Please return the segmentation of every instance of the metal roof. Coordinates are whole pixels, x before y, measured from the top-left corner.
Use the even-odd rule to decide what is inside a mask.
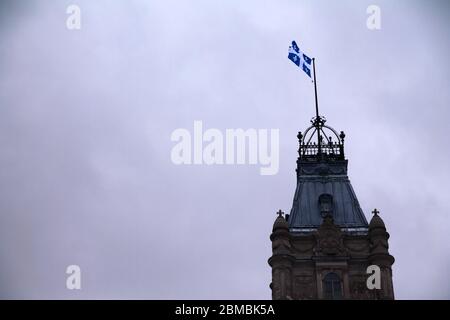
[[[297,186],[294,197],[293,204],[288,220],[290,230],[296,230],[312,228],[316,228],[322,224],[324,215],[329,214],[333,215],[334,223],[342,228],[367,228],[368,224],[351,184],[347,174],[347,161],[344,156],[344,133],[339,134],[333,129],[324,125],[325,119],[321,117],[312,121],[313,125],[305,131],[305,134],[299,133],[299,157],[297,161]],[[310,142],[317,132],[320,132],[317,143]],[[323,129],[329,129],[330,135]],[[334,143],[332,137],[336,138]]]

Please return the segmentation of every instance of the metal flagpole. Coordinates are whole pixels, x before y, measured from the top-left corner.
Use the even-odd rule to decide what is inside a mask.
[[[317,86],[316,78],[315,63],[315,58],[312,58],[313,67],[314,79],[315,100],[316,118],[316,126],[318,142],[318,153],[320,156],[321,152],[320,131],[319,113],[318,108]]]
[[[316,118],[317,117],[318,119],[319,115],[318,106],[317,87],[316,79],[315,62],[315,58],[312,58],[313,66],[314,80],[315,98]]]

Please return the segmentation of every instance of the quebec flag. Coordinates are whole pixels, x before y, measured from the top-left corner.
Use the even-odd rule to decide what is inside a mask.
[[[288,57],[291,61],[295,63],[298,67],[301,67],[304,72],[310,77],[311,77],[311,58],[310,58],[300,51],[300,50],[295,41],[292,41],[292,45],[290,47],[289,45]]]

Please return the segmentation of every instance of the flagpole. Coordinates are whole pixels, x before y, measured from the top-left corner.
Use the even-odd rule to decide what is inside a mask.
[[[317,87],[316,79],[315,62],[315,58],[312,58],[313,65],[314,81],[315,99],[316,116],[318,119],[319,115],[318,106]]]
[[[315,58],[312,58],[313,67],[314,79],[314,83],[315,99],[316,119],[316,125],[318,144],[318,153],[320,156],[321,152],[320,133],[319,113],[318,108],[317,86],[316,77],[315,62]]]

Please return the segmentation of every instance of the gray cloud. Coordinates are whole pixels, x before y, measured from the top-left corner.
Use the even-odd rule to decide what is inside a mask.
[[[296,132],[305,129],[314,113],[312,84],[286,59],[287,45],[295,38],[303,49],[317,59],[320,108],[333,127],[346,131],[350,178],[368,219],[373,208],[378,207],[391,235],[390,246],[394,257],[394,284],[397,298],[450,298],[447,271],[450,265],[448,161],[449,75],[448,3],[444,1],[378,1],[382,16],[382,30],[372,32],[366,28],[366,8],[372,2],[292,1],[212,1],[78,1],[82,11],[82,30],[69,32],[65,26],[67,1],[2,1],[0,49],[0,259],[0,296],[4,298],[270,298],[270,269],[266,262],[271,253],[269,236],[277,208],[289,211],[295,188]],[[259,176],[259,166],[175,166],[170,160],[170,133],[177,128],[192,128],[194,120],[202,120],[206,128],[280,128],[280,170],[277,176]],[[65,290],[65,267],[73,263],[82,267],[82,291]]]

